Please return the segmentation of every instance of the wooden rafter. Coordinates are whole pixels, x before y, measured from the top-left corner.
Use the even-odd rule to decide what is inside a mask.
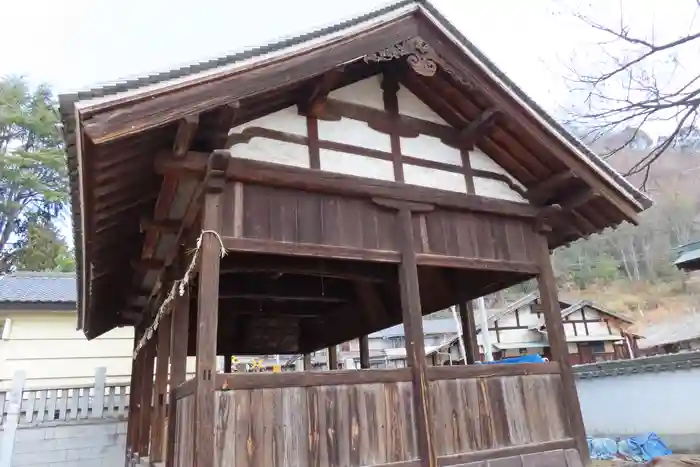
[[[500,115],[500,112],[496,109],[491,108],[486,110],[476,119],[469,123],[469,125],[460,132],[458,138],[460,146],[464,149],[472,150],[493,127],[497,119]]]
[[[575,177],[574,173],[569,170],[556,174],[532,187],[527,191],[527,196],[531,203],[536,205],[540,205],[544,203],[556,193],[560,189],[572,181]]]

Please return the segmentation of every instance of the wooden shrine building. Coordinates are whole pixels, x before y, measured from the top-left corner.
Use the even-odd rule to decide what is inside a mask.
[[[131,389],[127,460],[184,467],[258,467],[483,466],[486,459],[502,459],[502,466],[577,466],[588,462],[587,445],[561,321],[549,253],[554,248],[637,217],[651,202],[550,118],[425,1],[406,1],[305,35],[208,62],[60,98],[70,172],[78,274],[79,326],[90,340],[118,326],[135,326],[136,337]],[[538,278],[553,360],[544,364],[486,365],[474,364],[472,299],[531,278]],[[402,322],[405,327],[409,368],[248,374],[217,372],[217,356],[257,354],[308,354]],[[420,316],[457,304],[468,336],[468,365],[426,368]],[[196,377],[185,381],[185,358],[196,355]]]

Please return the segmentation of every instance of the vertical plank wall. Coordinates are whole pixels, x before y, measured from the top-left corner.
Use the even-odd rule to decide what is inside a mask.
[[[176,405],[176,423],[174,444],[175,460],[174,467],[191,467],[194,463],[195,418],[195,396],[191,394],[177,400]]]
[[[388,464],[417,458],[415,431],[415,418],[412,405],[412,387],[409,381],[361,384],[346,384],[323,386],[252,389],[239,389],[217,392],[217,416],[215,466],[220,467],[252,467],[256,466],[279,467],[292,465],[326,467],[334,466],[357,467]]]
[[[515,446],[535,445],[554,441],[570,439],[561,407],[562,401],[560,376],[556,374],[500,376],[476,378],[434,380],[430,382],[430,393],[433,418],[432,428],[437,457],[488,450],[498,450]]]

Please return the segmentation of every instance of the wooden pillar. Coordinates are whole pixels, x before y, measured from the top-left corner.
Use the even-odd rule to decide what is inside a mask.
[[[140,459],[149,456],[150,433],[153,410],[152,401],[154,382],[154,367],[156,351],[156,339],[153,335],[141,349],[144,354],[141,370],[139,408],[139,422],[137,450]]]
[[[364,335],[359,338],[359,341],[360,369],[369,369],[370,367],[369,343],[367,335]]]
[[[431,433],[428,381],[426,375],[426,364],[418,274],[415,252],[413,242],[413,227],[411,212],[408,207],[399,208],[397,228],[400,241],[401,262],[399,268],[399,276],[402,311],[408,363],[411,368],[413,387],[413,399],[417,428],[418,453],[423,467],[433,467],[437,466]]]
[[[478,360],[479,352],[477,339],[475,317],[473,307],[471,302],[460,302],[458,305],[458,310],[460,317],[463,337],[466,352],[465,359],[465,364],[473,364]]]
[[[332,346],[327,349],[328,355],[328,364],[329,370],[337,370],[338,368],[338,357],[337,346],[333,345],[335,346]]]
[[[221,247],[220,240],[213,232],[220,232],[221,225],[224,180],[212,177],[206,189],[203,210],[201,251],[198,284],[198,301],[196,351],[195,429],[195,466],[200,467],[214,467],[215,394],[215,377],[217,365],[217,336]]]
[[[311,354],[307,353],[303,355],[303,367],[304,371],[310,371],[313,369],[312,366],[312,361]]]
[[[160,322],[157,331],[157,349],[156,366],[155,389],[153,423],[151,429],[151,452],[149,459],[153,463],[158,462],[162,462],[164,455],[163,449],[166,412],[166,403],[169,363],[171,347],[171,331],[172,315],[168,314],[163,317]]]
[[[190,298],[189,289],[186,288],[184,295],[178,298],[172,315],[171,334],[171,369],[169,403],[169,408],[166,463],[166,467],[174,467],[175,463],[176,413],[177,402],[175,398],[174,389],[184,382],[186,377],[186,370],[188,347],[190,308]]]
[[[131,465],[131,461],[134,455],[137,451],[139,422],[139,407],[141,383],[140,384],[144,353],[142,348],[136,358],[132,359],[129,399],[129,414],[127,422],[126,456],[125,465]],[[135,350],[142,334],[139,330],[134,329],[134,344],[133,349]]]
[[[224,357],[224,373],[232,373],[232,355],[230,354],[225,354]]]
[[[584,465],[590,464],[590,458],[581,411],[573,374],[569,359],[568,348],[559,305],[556,282],[551,263],[546,237],[543,235],[538,238],[537,255],[540,271],[538,278],[538,285],[552,358],[555,361],[559,363],[561,371],[562,396],[564,404],[565,416],[568,421],[570,434],[575,440]]]

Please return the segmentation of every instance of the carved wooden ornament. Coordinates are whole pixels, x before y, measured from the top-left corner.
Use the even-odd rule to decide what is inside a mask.
[[[365,62],[378,62],[389,61],[406,56],[406,61],[413,70],[420,75],[425,76],[434,76],[437,71],[436,56],[434,52],[426,42],[418,36],[411,39],[397,43],[381,51],[366,55],[364,58]]]

